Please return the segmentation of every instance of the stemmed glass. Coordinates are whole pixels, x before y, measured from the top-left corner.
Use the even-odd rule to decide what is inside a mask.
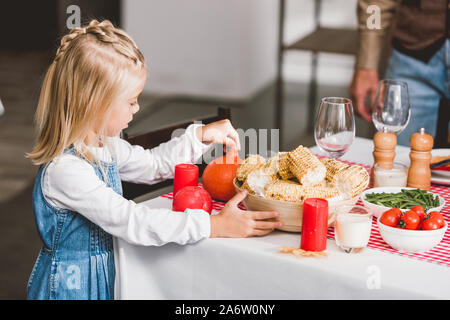
[[[373,122],[377,130],[391,132],[397,134],[403,131],[409,122],[411,112],[410,107],[408,89],[407,83],[402,81],[385,79],[379,82],[372,107],[372,116]]]
[[[316,120],[314,134],[316,143],[320,150],[327,154],[331,159],[336,159],[342,156],[352,144],[355,136],[355,124],[353,108],[351,100],[347,98],[335,97],[327,97],[322,99]]]

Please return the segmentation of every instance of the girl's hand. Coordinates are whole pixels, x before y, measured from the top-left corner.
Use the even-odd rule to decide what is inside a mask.
[[[235,195],[232,199],[230,199],[219,214],[210,216],[211,226],[211,238],[218,237],[233,237],[237,238],[241,237],[262,236],[272,232],[276,227],[280,227],[282,224],[281,222],[263,221],[262,220],[273,218],[278,216],[278,212],[262,211],[245,211],[238,208],[238,204],[246,197],[247,191],[245,190]]]
[[[222,144],[229,148],[233,149],[240,150],[240,145],[239,136],[237,132],[233,127],[230,120],[226,119],[215,122],[206,125],[198,128],[196,133],[197,137],[201,142],[206,143],[213,143]]]

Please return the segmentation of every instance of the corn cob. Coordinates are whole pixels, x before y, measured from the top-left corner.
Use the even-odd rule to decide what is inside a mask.
[[[243,181],[245,181],[249,173],[253,171],[254,170],[261,168],[262,166],[266,164],[266,160],[262,156],[255,154],[256,155],[251,155],[246,158],[238,168],[236,172],[236,176],[238,180]]]
[[[324,164],[326,168],[326,172],[325,181],[329,183],[333,181],[334,176],[341,170],[347,167],[348,167],[348,165],[342,162],[335,160],[327,158],[323,158],[319,160],[321,161],[320,162]]]
[[[320,198],[327,199],[336,197],[340,195],[339,191],[336,187],[332,186],[313,186],[309,187],[304,187],[303,189],[304,199],[313,198]]]
[[[278,159],[278,173],[280,177],[284,180],[288,180],[294,178],[294,176],[290,170],[289,167],[288,152],[280,152],[277,157]]]
[[[244,189],[248,191],[248,193],[253,195],[256,193],[249,187],[251,186],[249,186],[247,181],[245,181],[240,188],[244,190]]]
[[[279,179],[279,174],[280,164],[278,155],[275,156],[270,158],[264,166],[262,167],[266,173],[271,175],[274,179],[274,180]]]
[[[336,187],[321,186],[308,186],[306,187],[296,183],[289,180],[278,180],[268,184],[265,189],[265,196],[277,200],[281,200],[291,202],[302,202],[308,198],[333,198],[339,196],[339,191]]]
[[[270,175],[274,175],[274,178],[279,179],[287,180],[290,179],[295,179],[295,178],[289,170],[289,164],[286,157],[287,155],[287,152],[281,152],[274,156],[268,160],[267,159],[267,164],[262,167],[265,168],[266,172],[272,174]],[[283,160],[282,158],[283,154],[286,154],[286,155]]]
[[[307,148],[300,145],[294,150],[288,153],[289,168],[292,173],[298,180],[301,184],[305,186],[312,185],[320,183],[325,178],[326,174],[326,169],[322,162]]]
[[[265,166],[259,169],[251,171],[248,175],[246,181],[245,181],[250,189],[256,194],[260,196],[264,196],[264,189],[266,185],[278,179],[278,176],[272,171],[270,167]]]
[[[323,187],[332,186],[331,184],[326,184],[328,183],[324,180],[323,179],[320,183],[308,186],[306,187],[311,188],[319,188]]]
[[[332,183],[338,188],[340,192],[346,194],[352,198],[357,196],[366,189],[369,183],[369,175],[366,169],[361,166],[355,165],[351,165],[339,171],[334,177]]]
[[[284,181],[290,181],[300,184],[300,183],[296,177],[294,175],[293,177],[287,180]]]
[[[291,202],[299,202],[303,201],[302,186],[299,184],[289,180],[276,180],[266,186],[264,196],[276,200],[281,200]]]

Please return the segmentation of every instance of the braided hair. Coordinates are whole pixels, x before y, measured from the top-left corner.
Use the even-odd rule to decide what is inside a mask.
[[[122,30],[116,27],[108,20],[100,21],[92,20],[89,24],[79,28],[75,28],[62,37],[54,59],[48,70],[44,79],[36,113],[37,139],[33,150],[27,154],[34,164],[40,165],[50,162],[68,146],[73,145],[78,153],[90,161],[93,157],[88,153],[85,141],[87,133],[94,127],[100,141],[105,135],[105,129],[111,104],[121,94],[130,89],[147,70],[144,57],[134,41]]]
[[[96,38],[96,40],[109,45],[118,53],[131,60],[138,65],[144,61],[144,57],[133,40],[123,31],[121,29],[115,28],[111,22],[107,20],[100,22],[94,19],[85,27],[74,28],[66,35],[62,37],[59,48],[58,47],[54,61],[55,62],[59,61],[71,47],[72,43],[78,41],[83,41],[82,37],[90,37],[90,35]],[[131,42],[132,46],[129,46]]]

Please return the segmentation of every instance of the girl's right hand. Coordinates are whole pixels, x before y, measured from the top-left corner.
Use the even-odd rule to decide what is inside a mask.
[[[260,236],[266,235],[274,230],[274,228],[282,226],[282,222],[266,221],[261,221],[267,219],[274,218],[279,215],[278,212],[264,211],[247,211],[239,209],[238,205],[247,195],[247,191],[245,190],[237,194],[231,199],[226,204],[219,214],[210,216],[211,226],[211,238],[218,237],[233,237],[237,238],[241,237]]]

